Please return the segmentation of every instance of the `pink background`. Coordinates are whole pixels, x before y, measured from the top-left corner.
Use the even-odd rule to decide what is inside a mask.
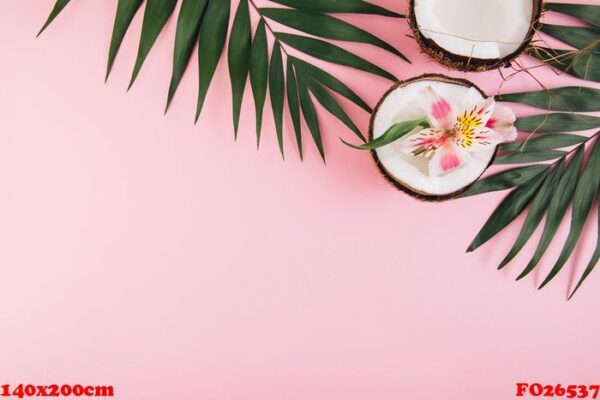
[[[162,113],[170,73],[174,19],[153,49],[136,85],[126,96],[125,91],[137,47],[141,12],[125,42],[107,86],[102,82],[116,1],[74,1],[40,39],[34,37],[54,1],[1,1],[0,47],[2,51],[0,98],[0,341],[0,383],[74,383],[113,385],[121,399],[349,399],[513,399],[516,382],[599,384],[600,270],[573,300],[565,302],[566,293],[587,262],[596,238],[593,223],[574,260],[545,291],[535,290],[560,249],[565,228],[539,271],[517,285],[514,281],[532,251],[531,245],[507,270],[497,273],[496,268],[521,227],[515,224],[473,255],[463,252],[504,194],[500,193],[441,204],[424,204],[396,191],[380,178],[368,154],[345,148],[337,137],[353,138],[340,123],[321,112],[328,162],[324,167],[307,134],[305,162],[297,160],[288,119],[286,123],[287,161],[280,161],[268,104],[265,118],[264,140],[259,153],[255,148],[252,96],[246,97],[238,143],[233,140],[227,67],[221,64],[199,125],[193,126],[197,80],[195,66],[189,70],[167,117]],[[401,78],[443,70],[419,53],[402,20],[348,15],[348,19],[391,42],[415,62],[411,66],[382,51],[360,45],[345,46],[381,64]],[[377,77],[328,65],[373,105],[391,83]],[[494,95],[502,82],[498,72],[449,75],[466,76]],[[577,83],[544,67],[533,72],[548,87]],[[534,80],[522,73],[504,85],[503,92],[539,88]],[[349,104],[348,109],[365,129],[369,116]],[[399,1],[376,1],[398,11],[404,7]],[[536,111],[520,108],[520,115]]]

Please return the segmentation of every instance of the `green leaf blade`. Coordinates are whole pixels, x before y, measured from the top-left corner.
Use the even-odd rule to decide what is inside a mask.
[[[539,30],[569,45],[578,49],[584,49],[596,52],[600,52],[600,43],[598,39],[600,36],[600,29],[585,27],[567,26],[547,24],[542,24]]]
[[[266,98],[268,79],[268,53],[265,20],[261,19],[258,25],[252,45],[250,54],[249,71],[250,81],[254,98],[256,115],[256,124],[257,146],[259,146],[261,136],[263,112]]]
[[[466,252],[472,252],[488,241],[507,226],[520,215],[542,184],[546,175],[538,176],[538,179],[532,179],[514,190],[503,200],[482,228],[468,248]]]
[[[299,74],[297,77],[298,87],[298,92],[302,113],[310,133],[322,159],[325,163],[325,156],[320,125],[317,113],[306,84]]]
[[[545,165],[533,165],[510,169],[482,179],[478,181],[459,197],[468,197],[486,193],[504,190],[519,186],[538,176],[548,170],[549,166]]]
[[[296,139],[297,147],[300,159],[303,159],[303,150],[301,133],[300,104],[297,79],[293,65],[288,58],[286,69],[286,81],[288,105]]]
[[[363,141],[366,140],[360,130],[348,115],[329,92],[320,84],[311,78],[302,75],[302,79],[306,84],[310,91],[320,104],[334,116],[348,127],[357,137]]]
[[[147,0],[143,20],[141,36],[136,60],[128,88],[131,88],[135,81],[142,67],[144,62],[162,30],[176,7],[177,0]]]
[[[218,1],[210,1],[208,4],[200,26],[198,37],[198,54],[199,76],[199,89],[195,120],[198,121],[204,105],[209,88],[217,68],[225,46],[228,30],[228,26],[230,15],[230,0],[222,0]]]
[[[519,130],[523,131],[541,133],[556,133],[582,131],[600,127],[600,117],[579,114],[561,113],[553,113],[549,114],[543,114],[530,116],[517,119],[515,125]]]
[[[249,9],[247,0],[241,0],[238,6],[231,31],[228,51],[229,69],[231,83],[232,87],[233,107],[233,118],[235,135],[237,138],[242,101],[248,75],[251,47],[251,29]]]
[[[555,192],[559,182],[562,170],[563,162],[562,160],[554,168],[546,178],[542,186],[532,201],[530,209],[520,232],[513,246],[507,255],[499,265],[498,269],[504,268],[522,249],[529,240],[541,222],[549,206],[551,199]]]
[[[574,250],[581,235],[593,204],[593,201],[600,186],[600,140],[596,140],[595,144],[591,151],[590,156],[577,185],[573,198],[573,207],[570,231],[562,251],[554,266],[539,288],[540,290],[547,285],[562,269]]]
[[[544,9],[569,15],[580,19],[594,26],[600,27],[600,7],[596,5],[575,4],[561,3],[552,3],[548,2],[544,4]]]
[[[536,91],[516,93],[504,94],[496,96],[496,100],[500,101],[526,104],[531,106],[550,111],[585,112],[593,112],[600,111],[600,89],[585,87],[562,87],[559,88]]]
[[[584,152],[584,146],[580,146],[575,154],[562,174],[556,191],[556,195],[553,197],[549,206],[545,226],[537,247],[529,263],[516,280],[520,280],[527,276],[536,267],[552,241],[566,213],[576,187],[577,177],[583,160]]]
[[[296,69],[308,75],[315,80],[319,82],[335,92],[349,100],[367,112],[372,113],[372,108],[359,96],[345,84],[327,72],[311,64],[292,56],[289,56],[289,60],[293,63]]]
[[[399,18],[403,18],[404,15],[388,10],[384,8],[367,2],[362,0],[329,0],[325,1],[321,0],[270,0],[276,3],[301,10],[324,13],[346,13],[369,14],[392,17]]]
[[[597,198],[598,216],[598,222],[597,243],[596,248],[589,262],[577,284],[568,297],[569,301],[575,294],[593,271],[597,265],[600,260],[600,199]]]
[[[600,82],[600,54],[590,51],[577,51],[553,49],[537,46],[527,52],[530,56],[547,63],[554,68],[581,79],[597,82]]]
[[[587,141],[589,137],[573,134],[546,134],[537,136],[527,140],[513,142],[500,145],[500,149],[504,151],[525,152],[540,152],[568,147],[580,144]]]
[[[392,143],[406,135],[419,129],[419,130],[429,128],[429,121],[425,118],[415,120],[407,121],[394,124],[383,133],[383,134],[371,141],[362,145],[353,145],[342,140],[347,145],[358,150],[374,150]]]
[[[549,150],[541,151],[533,150],[535,151],[519,152],[513,153],[501,156],[496,158],[493,165],[504,165],[519,164],[532,163],[553,160],[566,156],[569,152],[557,150]]]
[[[323,14],[300,10],[280,8],[261,8],[259,10],[262,15],[278,23],[311,35],[318,36],[327,39],[346,41],[370,44],[385,50],[409,62],[408,58],[386,42],[370,33],[351,24],[331,16]]]
[[[280,151],[282,158],[284,158],[283,125],[284,98],[285,94],[285,83],[283,65],[282,53],[280,45],[278,41],[276,41],[273,46],[269,70],[269,91],[273,113],[274,122],[276,130],[277,138]]]
[[[179,13],[176,30],[172,72],[168,93],[166,109],[167,111],[178,88],[189,63],[194,48],[198,41],[198,34],[203,16],[206,9],[207,0],[183,0]]]
[[[57,0],[47,19],[38,33],[37,36],[40,36],[48,27],[70,2],[70,0]]]
[[[105,80],[107,80],[112,70],[116,57],[126,33],[132,21],[143,2],[143,0],[118,0],[117,9],[115,18],[113,28],[109,51],[107,68],[106,73]]]
[[[322,40],[293,34],[283,33],[276,33],[276,37],[283,42],[301,52],[321,60],[353,68],[377,75],[392,81],[398,80],[393,75],[372,63],[342,48]]]

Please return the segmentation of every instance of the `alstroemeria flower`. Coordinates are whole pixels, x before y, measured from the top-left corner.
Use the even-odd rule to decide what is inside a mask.
[[[403,138],[400,145],[405,152],[414,156],[423,156],[429,158],[429,174],[437,176],[455,169],[469,162],[472,153],[493,148],[501,143],[515,141],[518,132],[514,126],[515,116],[511,109],[496,104],[493,98],[489,98],[474,106],[464,106],[460,109],[436,93],[431,86],[424,90],[427,99],[428,117],[431,127]]]

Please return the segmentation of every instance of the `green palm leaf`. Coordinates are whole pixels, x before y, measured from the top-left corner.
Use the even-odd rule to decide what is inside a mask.
[[[199,91],[195,121],[199,119],[210,85],[216,70],[226,42],[230,12],[230,0],[221,0],[219,1],[210,1],[205,12],[199,31],[198,55],[199,67]]]
[[[485,178],[478,181],[459,197],[467,197],[492,192],[504,190],[518,186],[520,186],[531,180],[536,178],[547,171],[548,167],[547,165],[533,165],[529,166],[519,167],[507,170]]]
[[[293,64],[288,60],[286,71],[286,77],[287,95],[288,105],[294,129],[299,155],[302,160],[303,157],[303,150],[301,132],[300,107],[300,102],[298,90],[298,84],[296,75]]]
[[[536,46],[527,53],[533,57],[545,62],[555,68],[578,78],[596,82],[600,82],[600,54],[590,51],[585,51],[581,50],[577,51],[554,49]]]
[[[569,299],[571,299],[594,269],[598,263],[600,259],[600,201],[598,198],[596,201],[598,208],[598,223],[597,244],[596,248],[592,256],[590,261],[581,277],[576,286],[573,290],[569,296]]]
[[[501,101],[527,104],[538,108],[550,111],[589,112],[600,111],[600,89],[584,87],[562,87],[559,88],[528,92],[504,94],[496,96],[496,100]]]
[[[297,75],[298,93],[303,116],[308,127],[314,142],[324,162],[325,162],[325,157],[320,127],[317,113],[312,100],[309,94],[307,86],[305,82],[300,75]]]
[[[407,134],[414,131],[418,128],[423,129],[429,128],[430,124],[426,118],[422,118],[416,120],[400,122],[393,125],[389,128],[380,136],[369,142],[362,145],[353,145],[342,140],[342,142],[351,147],[360,150],[373,150],[387,145],[393,143]]]
[[[334,98],[321,84],[307,76],[300,74],[302,80],[307,86],[310,91],[321,105],[339,120],[352,130],[358,138],[364,141],[366,140],[360,130]]]
[[[556,133],[582,131],[600,127],[600,117],[579,114],[559,113],[553,113],[530,116],[517,119],[515,126],[520,130],[529,132],[546,133]]]
[[[350,67],[377,75],[393,81],[397,80],[393,75],[372,63],[350,52],[330,43],[318,39],[285,33],[276,33],[277,39],[302,52],[311,56],[325,61]]]
[[[546,174],[538,175],[537,179],[532,179],[516,188],[504,199],[485,224],[468,248],[466,252],[471,252],[475,250],[485,243],[511,223],[525,208],[545,180]]]
[[[269,70],[269,87],[271,103],[273,112],[274,122],[276,130],[278,143],[282,157],[284,157],[283,130],[283,115],[284,107],[285,85],[283,66],[282,53],[279,42],[275,42],[273,46]]]
[[[144,0],[119,0],[118,3],[109,51],[107,69],[105,79],[107,81],[111,71],[118,52],[127,31],[133,19]]]
[[[540,260],[545,253],[553,239],[566,213],[576,187],[577,177],[582,163],[584,152],[584,146],[580,146],[568,166],[563,173],[557,188],[549,206],[548,213],[544,229],[537,247],[532,258],[522,273],[518,276],[517,281],[528,275],[538,264]]]
[[[500,149],[505,151],[524,152],[531,152],[551,150],[577,145],[587,141],[589,137],[573,134],[547,134],[543,135],[537,136],[527,140],[508,143],[500,145]]]
[[[540,28],[541,31],[561,41],[578,49],[587,49],[596,52],[600,51],[600,44],[599,40],[600,34],[600,29],[587,27],[564,26],[548,24],[542,24]]]
[[[550,2],[544,4],[544,9],[565,14],[578,18],[592,25],[600,27],[600,7],[596,5],[575,4],[559,3],[548,3]]]
[[[545,287],[560,271],[570,257],[577,244],[589,215],[593,204],[594,199],[600,185],[600,140],[596,140],[589,159],[579,180],[573,198],[573,207],[570,231],[562,251],[557,261],[549,274],[539,288]]]
[[[166,109],[167,111],[184,74],[195,46],[198,41],[198,33],[203,16],[206,9],[207,0],[183,0],[177,23],[173,61],[173,69],[168,94]]]
[[[251,49],[249,67],[249,73],[251,85],[254,97],[256,112],[256,124],[257,146],[259,146],[261,134],[263,113],[267,90],[268,78],[268,54],[266,28],[264,19],[261,19],[258,25],[252,45]]]
[[[57,0],[52,10],[44,24],[38,33],[37,36],[41,35],[45,30],[54,20],[67,5],[69,4],[70,0]]]
[[[556,190],[561,175],[563,164],[562,159],[545,180],[544,183],[533,200],[528,214],[517,239],[508,254],[500,264],[498,269],[504,268],[521,250],[529,240],[541,222],[548,208],[550,201]]]
[[[362,0],[278,0],[270,0],[276,3],[302,10],[325,13],[348,13],[371,14],[392,17],[405,17],[402,15]]]
[[[136,60],[129,86],[130,89],[137,77],[146,58],[163,28],[173,12],[178,0],[147,0],[144,16],[140,41]]]
[[[240,115],[243,96],[248,75],[251,46],[251,28],[248,1],[242,0],[238,6],[231,31],[231,37],[229,43],[228,55],[230,76],[232,88],[233,104],[233,113],[234,129],[236,137],[238,132]]]
[[[517,152],[499,157],[498,156],[494,162],[495,165],[500,165],[519,164],[537,162],[552,160],[565,156],[569,153],[565,151],[553,150],[547,150],[543,151],[537,150],[533,150],[531,151]]]
[[[261,8],[259,10],[262,15],[281,24],[306,33],[328,39],[371,44],[392,53],[408,62],[410,61],[401,53],[386,42],[373,35],[366,31],[346,22],[328,15],[300,10],[277,8]]]
[[[369,113],[373,113],[371,107],[351,89],[337,78],[323,70],[313,65],[289,55],[288,59],[294,64],[295,68],[319,82],[335,92],[346,98],[361,108]]]

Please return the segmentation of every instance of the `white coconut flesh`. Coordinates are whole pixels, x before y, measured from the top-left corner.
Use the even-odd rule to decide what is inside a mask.
[[[437,45],[450,53],[471,58],[488,59],[501,59],[516,52],[529,35],[535,4],[534,0],[414,0],[414,11],[418,29],[423,36],[434,41]]]
[[[478,179],[489,165],[495,153],[495,148],[472,153],[469,162],[444,174],[436,176],[429,174],[429,158],[408,154],[400,148],[401,139],[375,150],[381,165],[389,175],[393,179],[406,188],[421,195],[432,196],[442,196],[452,194],[465,188]],[[373,120],[372,133],[374,139],[382,135],[393,125],[400,122],[418,119],[428,116],[423,90],[430,85],[438,94],[446,99],[455,107],[459,107],[459,111],[480,104],[484,99],[481,93],[473,87],[469,87],[459,84],[425,79],[408,83],[395,89],[389,93],[379,106]]]

